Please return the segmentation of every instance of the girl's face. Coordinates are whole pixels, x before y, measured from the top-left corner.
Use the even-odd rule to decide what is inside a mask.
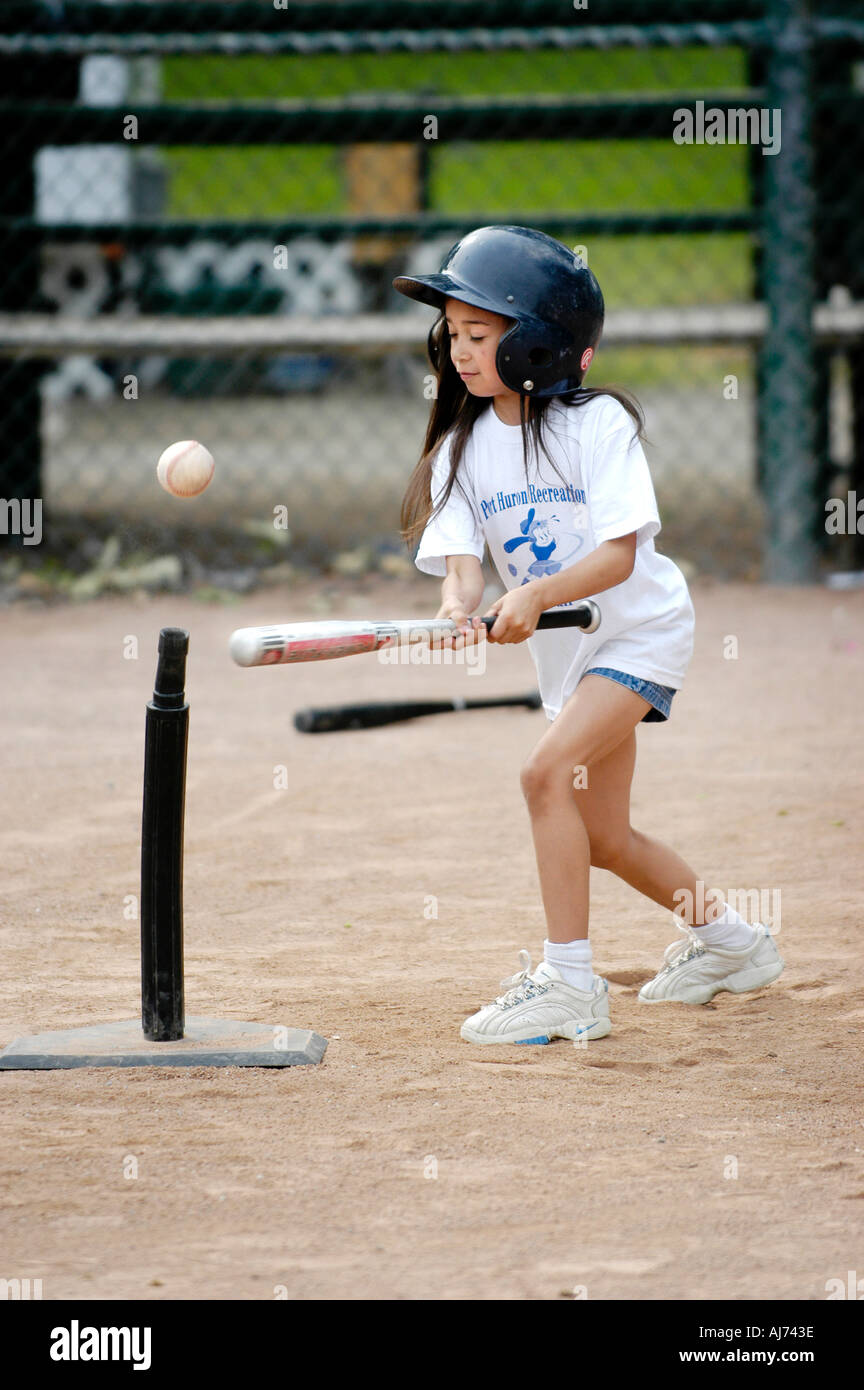
[[[499,340],[512,321],[504,316],[448,298],[445,304],[445,313],[452,362],[464,385],[472,395],[480,397],[505,397],[519,401],[519,395],[505,386],[498,375],[495,364],[496,352]]]

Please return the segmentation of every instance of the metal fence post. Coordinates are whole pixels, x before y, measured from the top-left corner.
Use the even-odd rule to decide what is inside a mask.
[[[816,380],[813,328],[815,231],[812,174],[809,0],[769,0],[768,13],[773,34],[767,67],[766,105],[781,114],[780,152],[765,155],[763,222],[763,282],[769,322],[763,346],[760,432],[763,449],[762,471],[768,528],[763,576],[772,583],[802,583],[812,581],[816,574],[819,499],[814,401]]]
[[[39,291],[39,245],[32,229],[14,227],[15,222],[34,217],[36,196],[35,158],[38,146],[29,139],[25,129],[14,125],[14,117],[7,116],[7,128],[0,155],[0,217],[4,225],[2,237],[2,269],[0,276],[0,308],[5,314],[31,310]],[[0,502],[42,499],[42,453],[40,380],[46,369],[42,363],[25,360],[0,362],[0,418],[3,422],[4,445],[0,459]],[[6,102],[30,95],[35,81],[45,80],[47,87],[62,96],[75,91],[70,85],[70,74],[77,75],[78,63],[62,59],[24,63],[4,56],[0,62],[0,89]],[[0,548],[7,540],[7,527],[0,530]],[[20,538],[8,534],[8,544],[20,544]]]

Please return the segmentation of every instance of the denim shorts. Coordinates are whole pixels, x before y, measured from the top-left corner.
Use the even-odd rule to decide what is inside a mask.
[[[670,688],[611,668],[594,667],[584,674],[596,674],[618,682],[650,702],[652,708],[647,711],[641,722],[655,722],[664,721],[669,718],[672,699],[676,692],[674,688]]]

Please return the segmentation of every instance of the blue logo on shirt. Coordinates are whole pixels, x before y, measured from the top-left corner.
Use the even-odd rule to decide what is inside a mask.
[[[569,537],[576,542],[567,554],[558,559],[552,559],[553,555],[558,549],[558,540],[553,532],[553,522],[560,526],[560,518],[556,515],[542,517],[536,516],[536,509],[532,507],[520,525],[520,534],[504,542],[503,549],[507,555],[528,544],[533,559],[522,580],[523,585],[535,578],[539,578],[559,572],[565,560],[570,560],[584,544],[584,538],[571,532]],[[508,569],[511,575],[518,576],[517,566],[510,562]]]

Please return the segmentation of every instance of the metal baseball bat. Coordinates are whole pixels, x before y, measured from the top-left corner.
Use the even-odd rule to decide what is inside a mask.
[[[235,663],[244,667],[295,663],[329,659],[375,651],[382,648],[435,641],[459,631],[457,625],[450,619],[414,619],[389,621],[324,621],[253,627],[238,629],[231,636],[229,650]],[[600,610],[592,600],[583,600],[569,608],[541,613],[537,626],[538,630],[577,626],[587,634],[596,631],[601,619]],[[495,616],[484,616],[483,621],[488,630],[494,625]]]

